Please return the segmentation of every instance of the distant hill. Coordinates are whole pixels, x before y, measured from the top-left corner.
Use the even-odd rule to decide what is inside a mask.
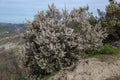
[[[5,23],[0,23],[0,37],[8,36],[17,34],[24,33],[26,30],[25,24],[19,24]]]

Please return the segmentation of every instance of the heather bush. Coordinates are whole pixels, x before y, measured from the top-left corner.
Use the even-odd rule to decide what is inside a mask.
[[[85,55],[85,51],[90,50],[99,50],[102,45],[102,40],[106,37],[106,33],[104,29],[102,29],[100,23],[96,24],[95,27],[92,27],[87,20],[87,16],[86,12],[87,8],[84,8],[74,9],[70,12],[69,13],[66,9],[62,11],[59,11],[52,3],[51,7],[49,4],[48,8],[50,8],[46,11],[40,11],[36,16],[35,14],[35,18],[33,22],[28,21],[27,25],[28,29],[26,30],[28,30],[25,36],[26,42],[25,41],[25,46],[23,51],[24,55],[23,62],[24,60],[24,66],[27,68],[28,74],[29,79],[33,80],[33,79],[37,80],[38,79],[45,78],[43,77],[51,74],[54,72],[59,70],[64,67],[69,66],[73,64],[80,59]]]

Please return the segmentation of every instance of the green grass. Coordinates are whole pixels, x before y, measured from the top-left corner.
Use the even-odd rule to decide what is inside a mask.
[[[7,30],[1,29],[0,30],[0,36],[3,35],[8,32]]]
[[[15,79],[18,80],[28,80],[25,78],[17,78],[19,79]]]
[[[3,38],[16,35],[16,33],[6,29],[0,29],[0,38]]]
[[[105,44],[102,48],[101,50],[97,51],[89,51],[88,53],[88,57],[100,56],[105,55],[119,55],[120,57],[120,47],[115,47],[108,44]]]
[[[120,77],[112,77],[107,79],[105,80],[120,80]]]

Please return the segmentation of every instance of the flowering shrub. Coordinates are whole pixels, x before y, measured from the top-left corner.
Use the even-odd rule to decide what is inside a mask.
[[[74,63],[82,57],[85,53],[85,51],[90,50],[98,50],[102,45],[102,41],[106,36],[105,30],[102,29],[100,23],[96,24],[95,28],[91,26],[87,20],[86,8],[73,9],[70,13],[66,10],[60,11],[52,4],[46,12],[42,11],[40,11],[36,16],[35,14],[35,18],[33,22],[29,22],[29,20],[27,24],[28,30],[25,38],[26,40],[24,54],[25,55],[23,59],[24,61],[24,65],[27,69],[29,76],[29,78],[42,78],[47,75],[49,75],[55,71],[57,71],[64,67],[69,66]]]

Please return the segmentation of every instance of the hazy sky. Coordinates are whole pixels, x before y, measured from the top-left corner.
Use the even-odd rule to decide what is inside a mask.
[[[0,0],[0,22],[16,23],[25,23],[27,19],[28,20],[32,20],[31,21],[34,19],[34,15],[39,11],[48,9],[47,8],[48,4],[52,4],[53,3],[55,4],[57,8],[62,9],[66,7],[68,10],[72,10],[70,9],[81,7],[89,5],[90,9],[88,10],[92,12],[96,15],[97,14],[96,9],[98,9],[98,8],[102,10],[105,10],[105,6],[108,4],[108,0]],[[116,0],[119,2],[120,2],[120,0]]]

